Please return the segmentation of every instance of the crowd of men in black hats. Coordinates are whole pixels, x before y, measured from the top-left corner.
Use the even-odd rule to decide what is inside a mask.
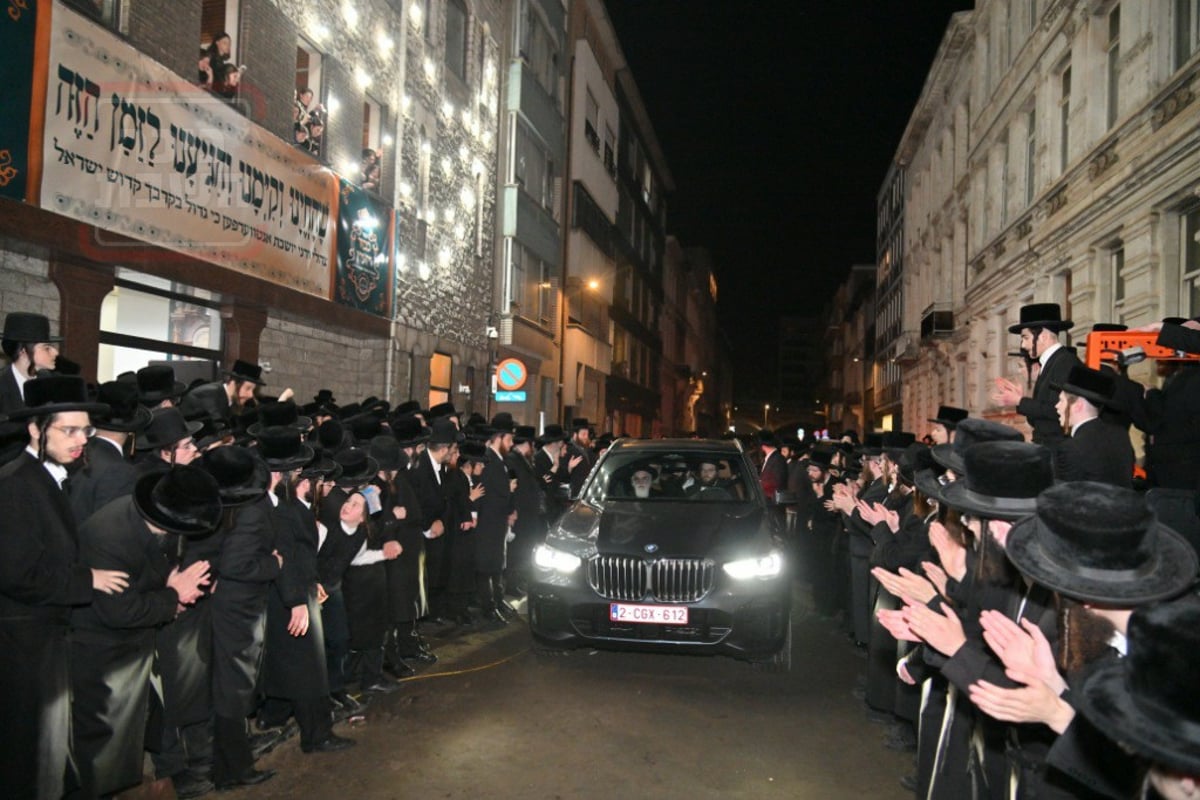
[[[239,360],[218,381],[185,387],[170,366],[149,366],[89,390],[80,377],[55,371],[58,341],[41,315],[9,313],[2,340],[11,364],[0,375],[0,461],[0,770],[5,798],[105,797],[143,783],[144,754],[149,751],[157,780],[169,779],[178,798],[265,781],[274,773],[254,767],[257,756],[297,732],[303,753],[339,751],[355,744],[332,729],[336,722],[364,716],[371,697],[396,692],[399,679],[437,661],[423,634],[500,628],[514,618],[531,552],[596,459],[586,418],[536,431],[506,413],[466,419],[448,402],[424,409],[414,400],[393,408],[375,397],[339,406],[327,389],[299,408],[288,392],[264,399],[262,368]]]
[[[968,410],[943,405],[923,443],[912,433],[893,432],[810,443],[779,439],[768,430],[760,438],[762,488],[785,516],[819,614],[839,621],[867,661],[858,695],[872,720],[888,724],[887,746],[914,753],[914,772],[901,782],[922,798],[1200,798],[1200,603],[1196,586],[1200,523],[1200,360],[1200,320],[1171,319],[1149,328],[1177,356],[1159,365],[1164,384],[1148,390],[1128,378],[1121,363],[1092,370],[1058,336],[1073,326],[1054,304],[1025,305],[1010,332],[1019,336],[1032,390],[998,377],[993,401],[1016,409],[1033,430],[1030,442],[1013,426],[970,416]],[[1131,425],[1145,435],[1145,475],[1136,477]]]

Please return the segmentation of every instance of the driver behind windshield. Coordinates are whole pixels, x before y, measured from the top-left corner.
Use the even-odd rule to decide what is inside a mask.
[[[698,465],[698,472],[697,479],[687,490],[687,497],[698,499],[732,499],[728,488],[731,480],[722,479],[718,473],[719,469],[717,461],[713,460],[701,460]]]

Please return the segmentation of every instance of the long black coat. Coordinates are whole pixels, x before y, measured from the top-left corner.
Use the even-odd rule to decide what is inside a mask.
[[[1066,383],[1071,368],[1080,362],[1073,348],[1064,346],[1052,353],[1041,370],[1033,390],[1032,396],[1021,399],[1017,406],[1017,411],[1025,416],[1033,431],[1032,438],[1033,442],[1054,447],[1065,438],[1056,408],[1060,392],[1053,387]]]
[[[582,447],[574,442],[570,442],[559,460],[569,465],[570,460],[578,456],[582,457],[580,461],[575,468],[569,471],[570,494],[572,498],[578,496],[596,460],[594,453],[591,449]]]
[[[430,455],[426,452],[418,455],[416,464],[408,473],[420,510],[421,531],[429,531],[435,520],[443,520],[446,512],[446,497],[443,483],[448,473],[432,463]],[[446,540],[443,536],[429,539],[425,544],[426,559],[425,564],[425,578],[427,586],[431,589],[444,587],[447,573],[446,560]]]
[[[447,591],[457,594],[468,594],[475,591],[475,570],[476,528],[462,529],[462,523],[472,521],[472,511],[478,509],[478,503],[472,503],[469,495],[475,479],[469,478],[462,469],[450,469],[444,477],[444,487],[446,500],[444,522],[446,533],[442,538],[445,548],[445,571],[444,584]]]
[[[478,520],[474,530],[475,546],[475,565],[477,573],[496,574],[501,572],[505,565],[505,539],[508,528],[508,518],[513,508],[508,469],[502,457],[488,447],[481,479],[485,492],[478,502]]]
[[[321,697],[329,693],[321,610],[317,598],[317,552],[318,536],[316,519],[311,510],[298,500],[281,500],[276,510],[276,547],[283,557],[283,565],[268,598],[263,686],[268,696],[289,699]],[[294,637],[287,630],[293,608],[302,605],[307,607],[310,627],[304,636]]]
[[[171,569],[162,548],[168,539],[150,532],[130,497],[118,498],[89,517],[79,529],[81,560],[90,567],[128,572],[129,587],[118,595],[96,594],[91,605],[76,609],[72,615],[72,680],[74,696],[72,710],[75,753],[85,794],[108,795],[141,782],[151,668],[154,660],[155,631],[175,619],[179,595],[165,584]]]
[[[241,720],[253,710],[265,634],[266,609],[270,585],[280,574],[280,564],[272,553],[276,538],[273,509],[265,496],[235,511],[232,526],[226,531],[220,554],[218,584],[212,596],[213,707],[217,716]]]
[[[1072,436],[1059,443],[1054,452],[1054,463],[1055,477],[1060,481],[1096,481],[1132,489],[1133,470],[1135,459],[1127,428],[1123,428],[1098,417],[1081,425]]]
[[[512,499],[514,508],[518,515],[513,527],[516,538],[509,546],[509,566],[522,568],[528,563],[533,548],[544,541],[547,529],[545,496],[531,461],[514,449],[504,458],[509,470],[516,475],[518,483]]]
[[[553,461],[543,448],[539,448],[535,454],[533,462],[538,484],[544,494],[545,499],[546,521],[548,525],[554,524],[565,509],[564,497],[560,492],[560,486],[569,485],[569,475],[566,469],[566,461],[561,458],[557,463]]]
[[[186,415],[203,412],[214,418],[230,422],[232,415],[232,411],[227,393],[224,386],[221,382],[212,382],[197,386],[185,394],[180,403],[181,411]]]
[[[22,392],[17,383],[11,363],[0,369],[0,415],[5,415],[24,408],[25,404]]]
[[[1124,379],[1119,382],[1122,398],[1135,425],[1147,434],[1146,463],[1149,481],[1155,487],[1200,491],[1200,459],[1196,455],[1200,447],[1200,365],[1184,363],[1175,374],[1166,379],[1161,389],[1153,388],[1146,391],[1137,383]]]
[[[139,476],[137,468],[109,441],[96,437],[89,441],[86,448],[87,466],[72,475],[66,487],[71,506],[77,522],[81,524],[100,509],[116,498],[130,495]]]
[[[74,770],[70,768],[70,692],[68,630],[71,607],[90,603],[93,595],[91,571],[78,560],[76,527],[66,496],[49,473],[34,457],[25,452],[0,469],[0,710],[0,769],[6,798],[58,797],[75,782]]]
[[[396,541],[402,548],[398,558],[385,562],[388,585],[388,600],[389,622],[394,625],[411,622],[423,615],[421,583],[421,562],[425,544],[421,522],[421,510],[415,491],[410,482],[407,470],[397,472],[393,485],[384,493],[383,514],[391,517],[385,528],[384,539]],[[404,508],[404,519],[396,519],[392,507]]]

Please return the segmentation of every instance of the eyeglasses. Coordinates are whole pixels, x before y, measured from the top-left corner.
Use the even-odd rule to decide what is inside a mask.
[[[59,431],[68,438],[74,438],[82,436],[84,438],[91,438],[96,434],[97,430],[94,426],[67,426],[51,425],[49,427]]]

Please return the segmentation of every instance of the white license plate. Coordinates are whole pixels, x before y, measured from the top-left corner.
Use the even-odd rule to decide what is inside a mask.
[[[610,608],[610,622],[679,625],[686,625],[688,621],[688,607],[641,605],[611,603]]]

